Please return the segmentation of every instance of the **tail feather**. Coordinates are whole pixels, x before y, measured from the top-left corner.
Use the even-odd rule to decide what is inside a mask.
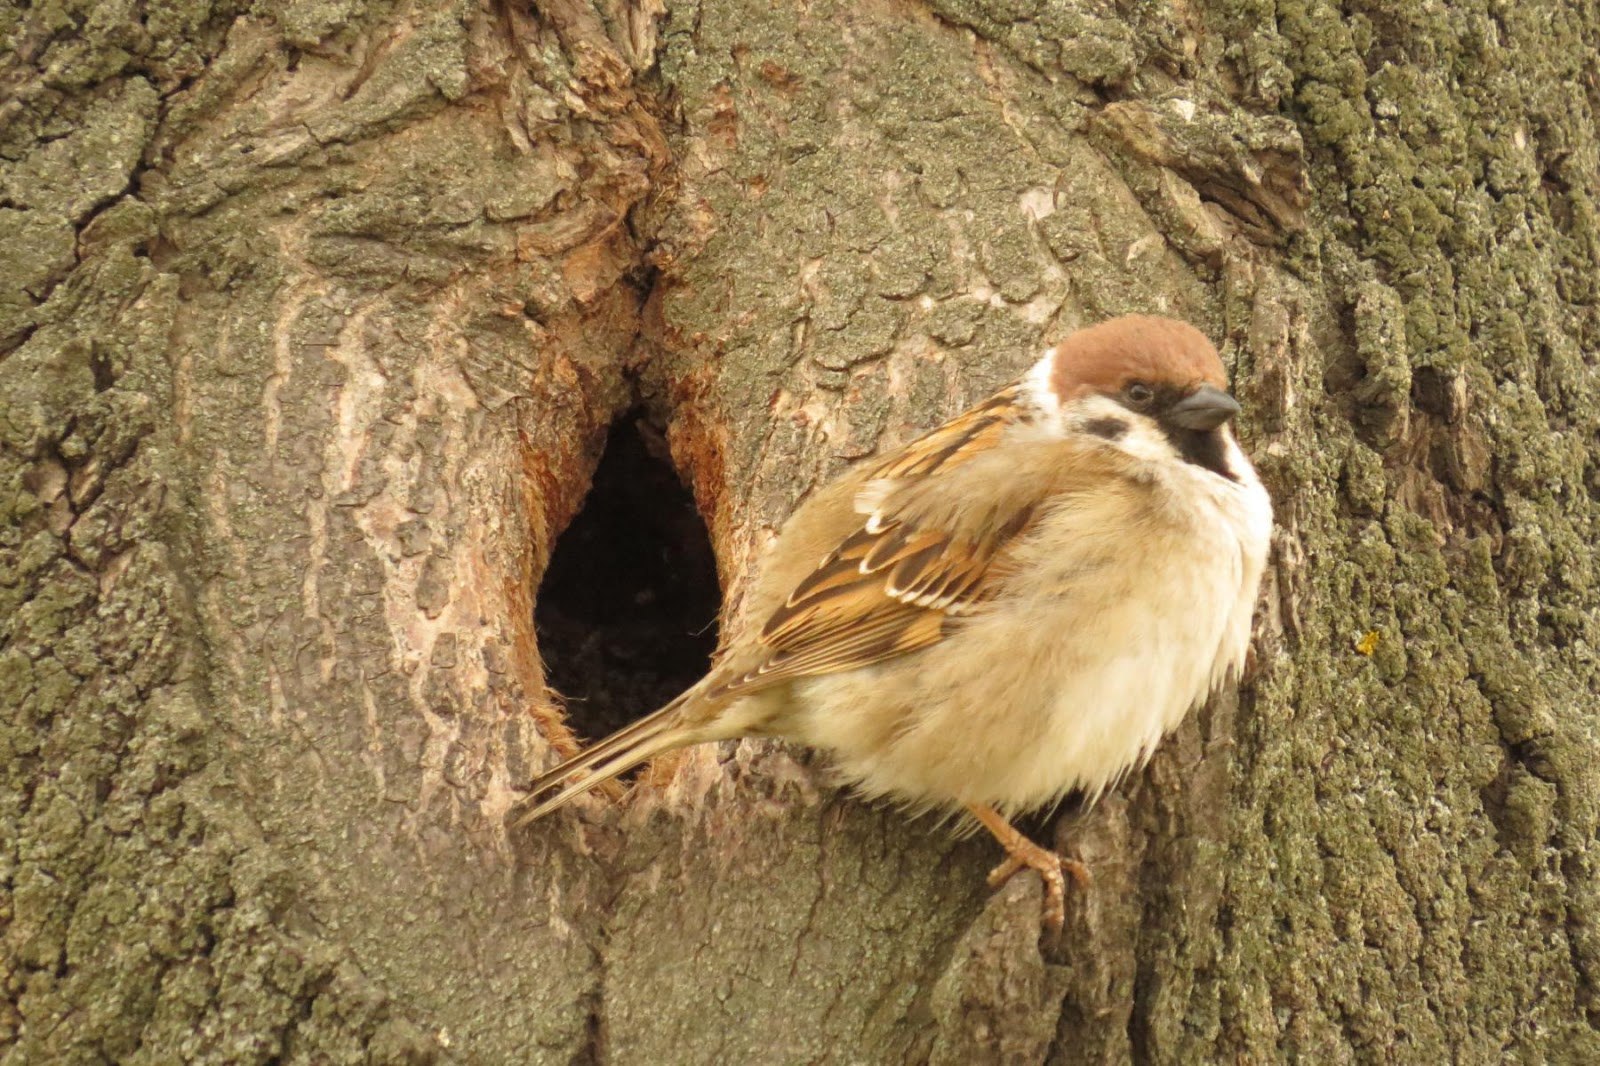
[[[620,752],[612,759],[601,764],[590,773],[568,783],[552,796],[536,805],[512,824],[514,828],[527,824],[563,806],[575,797],[661,753],[681,745],[682,741],[669,735],[646,740],[637,747]]]
[[[693,742],[691,738],[672,733],[677,712],[689,696],[688,691],[660,709],[605,738],[537,778],[530,787],[528,795],[531,801],[552,789],[560,788],[554,795],[538,803],[513,823],[513,829],[522,826],[559,808],[581,793],[598,786],[662,752]]]

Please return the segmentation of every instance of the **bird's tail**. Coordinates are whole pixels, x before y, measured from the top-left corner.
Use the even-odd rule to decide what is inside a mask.
[[[581,793],[604,783],[660,753],[696,742],[696,737],[688,731],[677,729],[677,713],[697,689],[691,688],[660,709],[612,734],[540,776],[531,784],[528,799],[538,803],[515,820],[513,828],[527,824],[559,808]],[[557,790],[547,798],[539,800],[540,794]]]

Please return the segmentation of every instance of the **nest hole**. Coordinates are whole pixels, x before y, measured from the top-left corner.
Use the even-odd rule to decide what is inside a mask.
[[[583,507],[557,541],[536,601],[535,622],[549,684],[565,698],[568,721],[580,736],[596,740],[660,707],[706,673],[716,644],[720,593],[712,547],[692,497],[677,476],[661,434],[635,411],[613,424]]]

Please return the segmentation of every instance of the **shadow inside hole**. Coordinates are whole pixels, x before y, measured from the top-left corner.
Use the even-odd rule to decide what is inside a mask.
[[[720,596],[713,552],[691,494],[681,485],[660,435],[634,413],[614,423],[583,508],[558,539],[538,594],[534,619],[550,685],[566,699],[568,721],[582,738],[598,739],[660,707],[706,673],[717,639],[716,622]]]

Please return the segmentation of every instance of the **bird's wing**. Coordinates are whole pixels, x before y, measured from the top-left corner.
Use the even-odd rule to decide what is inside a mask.
[[[882,459],[870,475],[872,479],[896,480],[931,475],[942,468],[960,464],[997,446],[1008,428],[1028,417],[1021,382],[1015,382]]]
[[[950,630],[952,620],[980,609],[1012,570],[1011,552],[1044,512],[1070,503],[1069,496],[1119,475],[1109,451],[1083,442],[1059,440],[1020,443],[1006,437],[1006,429],[1027,417],[1010,388],[911,443],[878,464],[855,501],[863,523],[840,542],[767,618],[759,634],[762,654],[753,665],[717,684],[714,695],[740,695],[798,677],[831,673],[873,664],[938,643]]]

